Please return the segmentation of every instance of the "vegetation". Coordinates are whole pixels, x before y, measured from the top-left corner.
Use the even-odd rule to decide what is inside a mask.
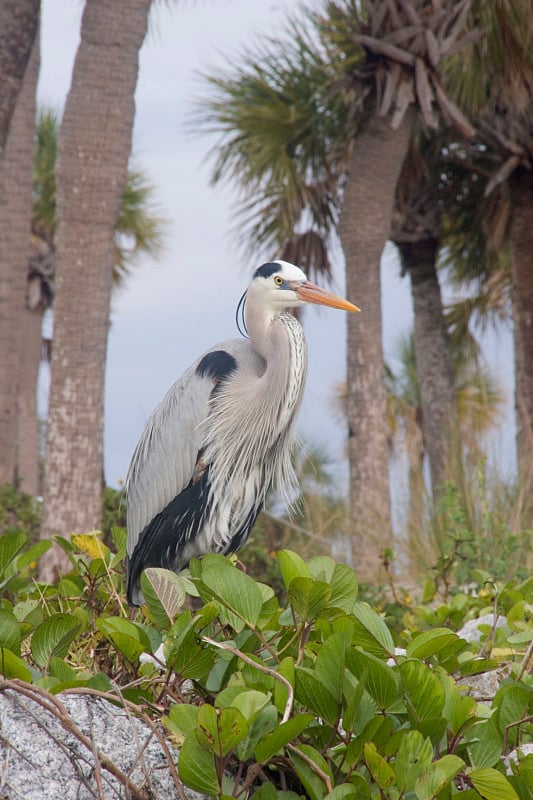
[[[179,781],[210,796],[294,800],[298,797],[409,800],[462,797],[472,800],[530,800],[533,783],[533,764],[529,756],[507,765],[506,757],[533,737],[533,681],[527,667],[531,659],[533,580],[492,581],[472,571],[468,593],[455,589],[442,604],[427,586],[422,605],[405,598],[394,606],[395,614],[383,615],[359,598],[356,577],[350,568],[322,555],[305,561],[292,550],[279,551],[276,557],[288,603],[281,605],[271,587],[250,577],[227,558],[213,554],[191,563],[189,571],[179,576],[161,569],[148,569],[143,578],[144,605],[132,621],[123,605],[125,531],[114,527],[112,549],[95,533],[57,539],[72,567],[54,588],[34,579],[35,562],[51,542],[28,545],[24,531],[13,531],[0,538],[0,671],[5,678],[1,685],[19,691],[76,692],[82,690],[127,705],[129,712],[163,723],[169,740],[180,747]],[[503,618],[505,625],[486,624],[479,643],[468,643],[458,632],[466,621],[490,612]],[[491,697],[475,694],[476,676],[484,672],[497,676]],[[187,596],[203,602],[199,611],[183,610]],[[152,661],[141,663],[142,653],[153,654]]]

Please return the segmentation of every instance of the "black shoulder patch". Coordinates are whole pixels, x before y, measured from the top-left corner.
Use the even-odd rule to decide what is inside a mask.
[[[221,350],[217,350],[208,353],[201,359],[196,369],[196,373],[200,378],[211,377],[216,384],[228,377],[237,367],[237,363],[234,357],[226,351]]]
[[[276,262],[269,262],[260,266],[253,274],[253,278],[260,277],[267,278],[276,272],[280,270],[280,264]]]

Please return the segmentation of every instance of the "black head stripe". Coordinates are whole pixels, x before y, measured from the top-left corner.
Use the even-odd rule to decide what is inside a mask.
[[[254,273],[253,278],[260,277],[267,278],[277,272],[281,269],[281,265],[277,262],[268,262],[259,267]]]

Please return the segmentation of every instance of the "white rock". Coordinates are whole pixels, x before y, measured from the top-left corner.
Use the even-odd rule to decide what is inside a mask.
[[[488,626],[490,629],[494,625],[495,615],[491,612],[480,617],[467,621],[461,629],[457,632],[458,636],[469,642],[480,642],[483,633],[479,626]],[[505,627],[507,623],[507,618],[504,616],[497,616],[495,628]]]
[[[57,695],[75,724],[94,745],[90,750],[50,712],[34,701],[15,691],[8,690],[0,693],[0,796],[9,800],[91,800],[98,797],[126,800],[131,796],[117,778],[100,765],[99,771],[103,794],[99,793],[95,772],[95,749],[108,758],[139,787],[149,789],[154,800],[178,800],[179,796],[164,753],[158,740],[144,723],[128,715],[124,709],[94,697],[79,695]],[[203,796],[185,788],[186,796],[191,800],[198,800]],[[178,753],[171,751],[176,764]]]

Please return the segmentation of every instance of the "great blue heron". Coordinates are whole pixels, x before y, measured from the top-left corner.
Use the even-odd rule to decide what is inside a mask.
[[[239,304],[250,339],[229,339],[206,352],[175,383],[149,419],[133,455],[126,482],[127,504],[127,596],[130,606],[141,603],[140,575],[147,566],[165,567],[179,572],[191,559],[210,552],[225,553],[236,551],[245,543],[272,484],[285,489],[296,482],[291,462],[296,414],[302,398],[307,365],[306,341],[299,321],[283,309],[314,303],[355,312],[358,307],[308,281],[301,269],[281,260],[259,266]]]

